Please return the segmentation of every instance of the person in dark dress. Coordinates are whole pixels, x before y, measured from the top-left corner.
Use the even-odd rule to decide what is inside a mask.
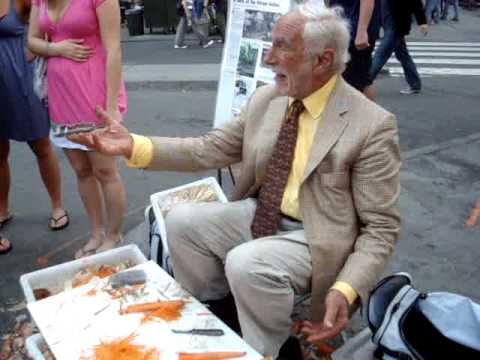
[[[39,98],[35,94],[33,88],[33,65],[28,61],[25,46],[25,25],[29,10],[29,0],[0,0],[0,70],[0,103],[2,107],[0,114],[0,228],[8,222],[12,217],[9,207],[8,199],[10,184],[10,172],[8,160],[10,149],[9,141],[13,140],[23,142],[27,142],[36,157],[41,177],[51,199],[52,209],[49,225],[51,230],[59,230],[67,226],[69,222],[68,214],[63,208],[61,188],[61,179],[58,159],[50,143],[49,136],[50,124],[46,109]],[[8,246],[4,239],[0,244],[0,253]]]
[[[350,26],[351,38],[349,46],[349,51],[350,59],[343,74],[344,79],[352,86],[372,100],[374,99],[374,93],[370,74],[370,70],[372,63],[372,55],[381,25],[381,21],[380,0],[327,0],[326,3],[331,7],[341,7],[345,18],[349,20]]]

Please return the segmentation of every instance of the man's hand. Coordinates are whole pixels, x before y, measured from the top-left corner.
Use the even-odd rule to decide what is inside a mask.
[[[104,121],[105,128],[88,133],[84,133],[66,136],[68,139],[72,141],[86,146],[105,155],[115,156],[122,155],[128,159],[131,159],[133,148],[133,140],[129,133],[127,128],[118,121],[110,116],[106,111],[99,107],[96,110],[98,117]]]
[[[367,48],[370,46],[369,41],[368,35],[367,31],[358,31],[356,36],[355,39],[355,43],[354,41],[355,46],[358,50],[362,50]]]
[[[314,342],[323,341],[334,338],[336,336],[345,328],[348,322],[349,306],[346,297],[338,290],[333,289],[328,292],[325,300],[326,310],[323,322],[303,321],[301,327],[302,332],[308,335],[307,341]]]
[[[420,30],[425,37],[428,33],[429,29],[427,24],[424,24],[420,26]]]

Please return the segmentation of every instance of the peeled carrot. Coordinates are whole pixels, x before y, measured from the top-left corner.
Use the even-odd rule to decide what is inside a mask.
[[[194,353],[190,353],[181,352],[179,355],[179,360],[215,360],[230,359],[242,357],[246,356],[246,352],[210,352]]]
[[[148,303],[130,305],[126,309],[122,310],[121,309],[121,314],[125,314],[141,312],[148,312],[157,310],[162,308],[166,306],[168,307],[171,306],[176,306],[183,307],[186,301],[182,300],[172,300],[170,301],[160,301]]]

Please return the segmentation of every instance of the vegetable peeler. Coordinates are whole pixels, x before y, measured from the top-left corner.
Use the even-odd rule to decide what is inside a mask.
[[[216,328],[209,329],[205,329],[193,328],[195,329],[185,330],[178,330],[172,329],[172,333],[183,334],[199,335],[210,336],[223,336],[225,332],[221,329],[214,329]]]

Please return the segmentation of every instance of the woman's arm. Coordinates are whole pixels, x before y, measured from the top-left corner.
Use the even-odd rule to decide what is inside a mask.
[[[9,0],[0,0],[0,19],[4,17],[7,13],[9,9]]]
[[[97,17],[99,22],[101,39],[106,52],[106,81],[107,91],[105,107],[107,111],[115,120],[120,121],[121,117],[118,107],[118,100],[121,83],[122,74],[121,64],[120,25],[120,13],[118,0],[105,0],[101,5],[97,7]]]
[[[50,42],[45,39],[45,34],[41,32],[38,24],[39,12],[39,7],[33,3],[31,7],[27,43],[30,51],[39,56],[45,57],[62,56],[78,62],[83,62],[88,60],[92,53],[92,48],[80,44],[84,43],[84,39],[69,39],[59,42]]]

